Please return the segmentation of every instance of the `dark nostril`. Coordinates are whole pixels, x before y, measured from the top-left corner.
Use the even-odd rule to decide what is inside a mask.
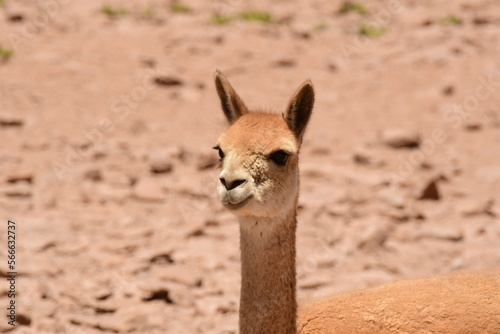
[[[228,190],[234,189],[235,188],[247,182],[245,181],[247,180],[234,180],[229,186]]]
[[[224,178],[219,178],[220,182],[223,184],[226,189],[227,189],[226,183]]]
[[[224,186],[227,190],[231,190],[247,182],[245,181],[247,180],[234,180],[230,182],[228,182],[223,178],[219,178],[220,181]]]

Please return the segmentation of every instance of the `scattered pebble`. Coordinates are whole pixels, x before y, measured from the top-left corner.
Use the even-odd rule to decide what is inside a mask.
[[[0,127],[21,127],[24,125],[24,121],[23,119],[13,115],[0,115]]]
[[[352,158],[355,163],[361,165],[366,166],[379,167],[384,165],[384,162],[373,152],[364,148],[359,148],[354,151]]]
[[[102,301],[107,299],[113,296],[113,292],[110,289],[102,287],[103,288],[99,288],[94,291],[93,292],[93,297],[97,300]]]
[[[491,210],[493,207],[494,202],[490,199],[481,199],[472,198],[461,201],[459,205],[456,206],[457,211],[464,217],[468,217],[486,214],[491,214]]]
[[[278,59],[280,60],[275,61],[275,65],[279,67],[283,67],[287,68],[296,66],[296,62],[294,59],[284,58],[282,59]]]
[[[101,171],[97,169],[90,169],[84,173],[84,179],[86,179],[96,182],[102,181],[103,178],[102,177]]]
[[[182,80],[176,77],[170,76],[158,76],[154,78],[154,81],[157,85],[165,87],[180,86],[181,86],[185,83]]]
[[[140,59],[140,63],[144,66],[150,68],[155,68],[157,64],[157,61],[153,58],[147,57],[143,57],[145,58]]]
[[[156,264],[172,264],[175,262],[171,254],[169,253],[163,253],[153,256],[150,260],[150,262]]]
[[[177,264],[173,267],[170,267],[163,271],[158,274],[158,278],[165,281],[176,283],[183,285],[189,288],[199,287],[203,286],[204,272],[199,268],[193,268],[192,266],[184,264]]]
[[[11,13],[10,15],[9,13],[7,19],[11,22],[20,22],[24,20],[24,15],[20,13]]]
[[[489,24],[491,21],[491,19],[487,17],[475,17],[472,22],[476,25],[482,25]]]
[[[437,180],[433,179],[430,180],[422,184],[417,191],[417,199],[420,200],[439,200],[441,197],[438,187],[438,185]]]
[[[10,185],[3,190],[3,192],[7,197],[14,198],[30,198],[32,195],[32,190],[30,184],[26,182],[17,182]]]
[[[29,170],[17,170],[9,173],[6,177],[6,181],[9,183],[25,182],[31,184],[32,184],[34,179],[34,175],[33,171]]]
[[[449,85],[445,86],[442,90],[443,95],[448,96],[450,96],[454,94],[455,90],[454,86],[452,85]]]
[[[450,241],[461,241],[463,238],[463,233],[460,229],[453,227],[441,226],[437,223],[433,223],[437,225],[430,226],[427,226],[421,230],[417,232],[417,239],[428,238],[438,239]]]
[[[392,128],[394,129],[385,129],[382,133],[382,141],[386,146],[397,149],[404,148],[418,148],[420,145],[420,138],[419,134],[414,131]]]
[[[171,172],[173,169],[173,164],[169,156],[163,152],[159,152],[155,154],[153,154],[149,157],[149,161],[150,171],[155,174],[162,174]]]
[[[471,121],[464,123],[464,129],[470,132],[476,132],[481,130],[482,128],[482,124],[479,122]]]
[[[339,68],[339,66],[334,62],[328,62],[326,66],[329,71],[334,72],[338,72]]]
[[[135,186],[133,190],[133,197],[139,200],[150,202],[160,202],[165,199],[165,195],[162,186],[156,180],[149,178],[139,179]]]
[[[147,296],[143,298],[143,301],[149,302],[152,301],[163,301],[168,304],[174,304],[174,302],[170,295],[169,291],[165,289],[160,289],[153,291]]]
[[[218,313],[224,314],[230,312],[237,312],[237,305],[226,297],[222,296],[214,295],[216,296],[209,296],[195,300],[195,306],[198,312],[206,316],[213,316]]]

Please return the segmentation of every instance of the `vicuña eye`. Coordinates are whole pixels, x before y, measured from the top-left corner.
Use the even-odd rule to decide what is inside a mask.
[[[221,160],[223,159],[225,155],[224,154],[224,153],[220,147],[219,146],[216,146],[212,148],[219,151],[218,152],[218,153]]]
[[[271,160],[273,160],[276,164],[281,165],[285,165],[289,156],[292,154],[283,150],[279,150],[273,153],[269,156]]]

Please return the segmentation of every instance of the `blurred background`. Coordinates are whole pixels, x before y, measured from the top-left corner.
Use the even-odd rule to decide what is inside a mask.
[[[282,112],[295,89],[307,78],[314,82],[317,100],[302,149],[298,241],[298,294],[301,304],[334,293],[377,285],[395,279],[420,277],[460,270],[500,265],[500,10],[499,1],[336,1],[253,1],[233,0],[197,1],[39,0],[0,0],[0,215],[2,222],[0,237],[0,275],[7,276],[7,218],[17,222],[18,326],[13,329],[1,318],[0,332],[25,333],[236,333],[240,281],[238,227],[234,217],[223,210],[215,196],[218,154],[210,148],[226,126],[212,80],[216,68],[225,74],[249,107],[263,107]],[[0,284],[0,304],[7,304],[7,283]]]

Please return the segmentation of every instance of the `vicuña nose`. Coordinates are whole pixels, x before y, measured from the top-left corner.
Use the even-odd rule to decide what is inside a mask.
[[[248,181],[244,179],[238,179],[232,180],[221,177],[219,180],[224,186],[227,190],[231,190],[237,187],[246,183]]]

